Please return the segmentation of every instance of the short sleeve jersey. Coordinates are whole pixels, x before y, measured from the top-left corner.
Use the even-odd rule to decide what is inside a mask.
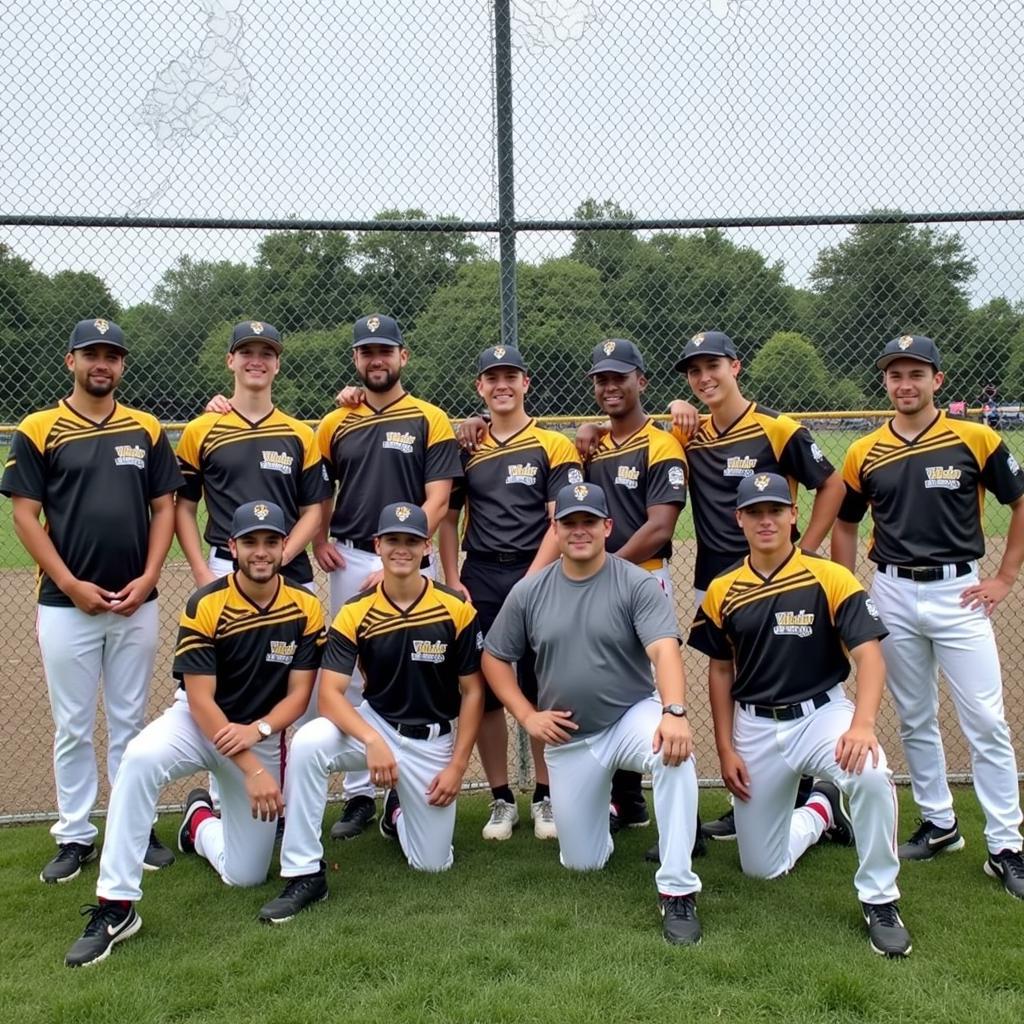
[[[845,522],[859,522],[870,507],[874,524],[868,557],[876,563],[915,566],[941,565],[980,558],[985,550],[982,515],[985,492],[990,491],[1001,503],[1010,503],[1024,495],[1024,473],[997,433],[985,425],[951,419],[942,411],[918,437],[906,440],[895,432],[891,421],[850,445],[842,470],[847,492],[838,518]]]
[[[292,587],[282,580],[276,598],[265,608],[258,607],[239,589],[233,572],[201,588],[191,596],[181,617],[172,672],[183,688],[185,674],[216,677],[214,700],[230,721],[248,724],[265,716],[286,696],[289,673],[293,670],[317,670],[326,639],[322,608],[317,598],[301,587]]]
[[[602,437],[599,448],[587,464],[586,471],[587,480],[602,487],[606,495],[613,524],[607,547],[610,552],[618,551],[647,521],[647,511],[651,506],[668,504],[685,507],[687,492],[687,462],[682,447],[677,439],[648,420],[640,429],[621,443],[615,442],[609,432]],[[643,568],[655,568],[672,555],[672,542],[667,542],[650,561],[643,563]]]
[[[733,513],[739,480],[758,472],[771,472],[787,477],[795,499],[798,483],[811,490],[818,489],[835,470],[806,429],[793,419],[751,402],[739,418],[722,432],[717,431],[710,416],[703,416],[697,435],[686,444],[697,547],[694,581],[696,589],[705,590],[713,578],[742,559],[748,551],[747,543]],[[677,439],[686,442],[680,433],[674,432]]]
[[[514,585],[485,639],[485,650],[505,662],[518,662],[529,649],[535,651],[539,709],[569,710],[579,728],[574,737],[592,735],[615,723],[630,708],[653,693],[652,669],[645,647],[662,638],[679,639],[674,612],[655,577],[640,567],[609,554],[600,570],[585,580],[567,578],[559,560]]]
[[[457,718],[461,703],[459,677],[479,672],[482,638],[475,610],[460,594],[427,579],[421,597],[407,609],[400,609],[390,601],[382,585],[352,597],[341,607],[329,631],[322,668],[350,676],[358,661],[364,678],[363,697],[388,722],[419,726]]]
[[[332,479],[339,484],[339,491],[330,526],[331,535],[339,539],[368,543],[375,532],[380,511],[384,505],[401,500],[422,503],[425,499],[425,485],[433,481],[459,478],[463,472],[450,420],[438,407],[406,394],[379,411],[363,404],[355,408],[340,408],[327,415],[317,429],[318,445]]]
[[[868,641],[888,635],[868,595],[853,575],[842,566],[794,547],[791,556],[767,578],[752,569],[749,559],[713,580],[692,625],[688,645],[717,660],[734,661],[736,672],[732,695],[738,701],[768,705],[782,705],[808,700],[846,679],[849,673],[848,650]]]
[[[208,517],[204,538],[208,544],[227,549],[232,517],[238,507],[247,502],[264,499],[279,504],[291,529],[299,517],[300,508],[316,504],[331,496],[331,489],[312,428],[276,409],[255,423],[235,411],[225,414],[207,413],[189,422],[183,431],[176,451],[185,483],[180,492],[183,498],[198,503],[205,495]],[[309,583],[313,577],[309,556],[304,550],[282,569],[282,576],[295,583]]]
[[[101,422],[90,421],[64,400],[52,408],[28,415],[16,429],[0,485],[0,493],[41,502],[50,539],[72,575],[115,593],[144,572],[148,549],[151,500],[176,491],[183,482],[170,444],[156,417],[117,403],[109,417]],[[71,607],[74,603],[43,572],[39,573],[38,600],[41,605]],[[155,588],[147,600],[157,597]]]
[[[539,548],[548,527],[547,504],[554,501],[559,489],[567,484],[583,482],[582,466],[574,445],[561,433],[539,428],[532,419],[528,425],[511,437],[499,442],[488,434],[476,453],[461,453],[464,477],[454,488],[450,508],[465,508],[463,547],[469,553],[511,553],[529,556]]]

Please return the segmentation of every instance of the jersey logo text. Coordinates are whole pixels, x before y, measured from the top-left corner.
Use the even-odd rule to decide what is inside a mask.
[[[940,488],[954,490],[960,488],[960,479],[962,475],[962,470],[951,467],[932,466],[925,469],[926,476],[925,489]]]
[[[268,662],[283,664],[291,664],[297,649],[297,643],[294,641],[280,641],[270,640],[270,649],[265,659]]]
[[[638,480],[640,476],[640,471],[634,467],[626,466],[618,466],[617,471],[616,478],[614,482],[616,486],[622,486],[632,490],[638,488]]]
[[[410,660],[438,664],[444,662],[448,646],[447,642],[420,640],[412,640],[413,650]]]
[[[120,466],[131,466],[140,469],[145,469],[145,451],[142,447],[135,445],[115,445],[115,465]]]
[[[536,482],[538,467],[531,463],[524,464],[512,464],[507,467],[507,476],[505,482],[507,484],[521,484],[530,486],[534,486]]]
[[[753,475],[757,465],[757,458],[746,456],[734,456],[727,459],[723,475],[727,477],[747,477]]]
[[[814,614],[801,610],[797,612],[779,612],[775,613],[776,624],[773,630],[774,634],[780,636],[794,636],[802,638],[810,637],[813,632]]]
[[[262,459],[259,466],[263,470],[275,471],[290,475],[292,471],[294,457],[282,452],[264,450],[262,453]]]
[[[416,439],[414,434],[398,431],[388,431],[382,444],[382,448],[400,451],[407,454],[412,453],[414,444]]]

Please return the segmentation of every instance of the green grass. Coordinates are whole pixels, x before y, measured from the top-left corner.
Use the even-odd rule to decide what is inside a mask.
[[[829,846],[810,850],[792,875],[769,884],[741,876],[734,844],[717,843],[697,865],[705,887],[699,903],[706,941],[697,949],[674,949],[662,942],[651,877],[654,869],[641,860],[653,829],[626,832],[606,871],[580,876],[559,867],[555,845],[538,843],[524,825],[507,844],[484,844],[478,835],[488,809],[483,796],[461,798],[454,870],[436,877],[413,873],[376,832],[346,844],[328,844],[331,899],[301,918],[277,929],[258,925],[254,913],[281,885],[275,880],[252,890],[228,890],[199,859],[180,857],[172,869],[144,878],[143,930],[93,969],[70,971],[61,966],[63,954],[82,928],[77,905],[92,901],[95,865],[68,886],[43,887],[35,877],[53,847],[43,825],[5,829],[0,848],[0,881],[6,900],[0,932],[0,1004],[21,1022],[268,1022],[557,1022],[793,1021],[852,1022],[952,1021],[1019,1022],[1024,1014],[1024,908],[981,872],[984,850],[979,812],[970,791],[960,791],[956,799],[967,850],[905,869],[901,878],[903,912],[914,937],[914,955],[905,962],[884,961],[869,951],[852,887],[855,851]],[[722,791],[707,791],[701,800],[706,814],[716,816],[726,805]],[[167,842],[173,838],[176,819],[166,815],[157,828]],[[901,789],[905,834],[913,813],[908,793]]]

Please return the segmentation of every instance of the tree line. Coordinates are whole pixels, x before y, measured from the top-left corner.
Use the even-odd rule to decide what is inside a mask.
[[[878,405],[883,399],[873,361],[883,341],[902,333],[926,333],[940,343],[949,380],[945,398],[975,401],[986,383],[1017,402],[1024,391],[1024,306],[1001,297],[973,307],[968,292],[977,267],[958,233],[899,223],[854,226],[841,241],[818,252],[806,290],[787,283],[784,265],[716,230],[641,234],[619,229],[575,232],[568,256],[518,265],[519,341],[534,374],[529,404],[535,412],[576,414],[593,411],[586,375],[591,347],[606,337],[629,337],[641,345],[650,366],[649,408],[659,410],[687,389],[670,368],[690,335],[711,326],[728,331],[740,349],[749,393],[779,410],[847,409]],[[406,379],[411,390],[459,417],[479,407],[472,385],[475,354],[501,337],[497,261],[476,238],[460,233],[373,231],[353,234],[294,230],[264,236],[252,262],[198,260],[185,254],[165,272],[148,300],[122,308],[100,276],[75,270],[48,275],[0,244],[0,420],[11,421],[56,399],[66,387],[61,362],[70,325],[88,315],[115,319],[127,332],[131,357],[121,396],[167,420],[188,419],[216,392],[229,386],[224,360],[230,324],[249,317],[265,320],[285,332],[286,350],[275,396],[281,407],[305,419],[322,416],[339,385],[351,381],[350,346],[353,319],[375,309],[398,317],[412,352]],[[586,200],[575,212],[577,219],[623,219],[632,214],[612,201]],[[383,210],[378,220],[424,219],[423,210]]]

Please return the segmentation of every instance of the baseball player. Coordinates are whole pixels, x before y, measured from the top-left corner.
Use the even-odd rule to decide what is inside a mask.
[[[89,820],[98,792],[98,772],[92,743],[101,676],[108,737],[107,776],[112,784],[127,743],[142,728],[158,640],[157,582],[174,530],[173,494],[182,481],[168,439],[154,416],[119,404],[114,394],[125,370],[126,343],[119,325],[98,317],[78,322],[72,331],[64,364],[73,378],[72,394],[52,407],[29,415],[16,428],[0,486],[0,493],[12,498],[15,534],[39,567],[37,632],[55,728],[54,765],[59,818],[51,830],[59,851],[42,869],[41,880],[48,883],[70,882],[95,855],[96,828]],[[173,863],[173,855],[148,827],[143,847],[144,867],[155,870]]]
[[[107,958],[113,945],[134,935],[142,925],[134,904],[141,898],[141,858],[147,829],[162,788],[170,782],[206,768],[219,782],[222,817],[215,817],[209,792],[198,788],[189,793],[178,837],[179,850],[205,857],[227,885],[252,886],[265,881],[273,850],[276,817],[285,811],[279,785],[281,747],[276,737],[297,719],[308,703],[325,639],[323,615],[318,600],[304,588],[288,584],[279,574],[288,540],[285,510],[268,500],[247,503],[236,510],[230,528],[229,550],[239,569],[193,593],[182,615],[173,669],[180,686],[173,704],[129,744],[113,789],[97,890],[98,903],[88,908],[90,921],[65,958],[68,967],[86,966]]]
[[[481,638],[475,610],[461,595],[423,575],[420,568],[430,540],[430,523],[423,509],[410,501],[389,504],[382,509],[375,532],[375,546],[382,563],[382,582],[345,602],[330,628],[320,684],[319,717],[298,730],[293,739],[286,788],[288,812],[281,854],[282,876],[287,882],[280,896],[263,906],[258,917],[265,923],[280,923],[328,896],[321,833],[330,772],[368,769],[372,784],[388,787],[379,827],[384,838],[397,839],[411,868],[437,873],[452,866],[455,805],[483,712],[483,681],[479,669]],[[356,661],[364,666],[362,702],[354,708],[347,697]]]
[[[873,525],[869,557],[877,566],[870,593],[890,633],[883,643],[889,688],[897,711],[914,796],[923,816],[919,827],[899,849],[901,859],[924,860],[965,846],[954,812],[938,723],[937,667],[948,679],[959,722],[970,747],[975,789],[984,813],[988,857],[983,869],[1016,898],[1024,898],[1024,868],[1017,766],[1004,711],[1000,666],[990,615],[1012,588],[1024,559],[1024,474],[996,433],[986,426],[949,418],[934,402],[944,380],[937,346],[927,336],[905,335],[888,342],[876,363],[895,411],[891,420],[851,445],[842,468],[847,492],[833,534],[832,557],[852,569],[856,559],[859,522],[870,507]],[[985,548],[981,514],[986,490],[1012,509],[1005,550],[995,577],[979,579],[978,562]]]
[[[462,452],[463,478],[454,489],[448,513],[440,528],[440,556],[446,582],[474,603],[485,635],[513,584],[559,557],[557,544],[548,527],[556,493],[567,483],[582,483],[582,467],[574,446],[563,434],[539,428],[523,407],[531,380],[521,353],[512,346],[497,345],[483,350],[477,361],[476,390],[490,411],[490,423],[475,453]],[[478,738],[479,757],[492,792],[491,814],[482,831],[483,839],[508,840],[518,820],[518,809],[509,783],[507,764],[507,730],[504,707],[489,688],[485,688],[485,712]],[[556,838],[542,742],[531,740],[535,771],[535,785],[530,812],[536,838]],[[518,683],[529,699],[536,701],[536,678],[531,651],[517,666]],[[465,509],[463,547],[467,554],[460,571],[458,563],[458,522],[461,509]]]
[[[791,870],[803,853],[826,833],[849,845],[855,835],[860,863],[855,882],[872,949],[883,956],[902,957],[911,953],[911,940],[899,914],[895,841],[897,806],[891,776],[874,732],[886,671],[878,641],[886,632],[863,588],[846,568],[795,548],[791,536],[797,513],[789,480],[775,473],[758,473],[741,481],[736,494],[736,519],[750,546],[747,559],[713,579],[694,622],[688,643],[709,657],[709,693],[723,779],[733,795],[740,861],[744,874],[774,879]],[[803,772],[820,778],[804,806],[793,810],[794,798]],[[857,706],[844,697],[842,683],[849,674],[848,651],[857,667]],[[852,825],[843,804],[843,793],[850,798]]]
[[[612,775],[619,768],[651,773],[661,842],[661,864],[656,875],[665,938],[673,944],[696,945],[702,936],[695,905],[700,883],[690,864],[696,830],[697,780],[685,703],[685,681],[674,611],[652,574],[605,551],[612,527],[604,491],[592,483],[565,486],[558,494],[551,528],[558,540],[561,559],[514,585],[485,640],[484,673],[495,692],[529,735],[544,742],[562,865],[575,870],[601,869],[614,850],[606,804]],[[512,667],[530,648],[535,652],[539,691],[536,706],[519,689]],[[651,663],[656,673],[658,697],[651,679]]]
[[[319,529],[321,503],[331,491],[312,429],[273,406],[272,383],[279,372],[283,344],[275,327],[258,321],[245,321],[234,326],[226,360],[235,380],[232,397],[216,402],[217,412],[207,412],[187,423],[176,449],[185,484],[177,496],[176,523],[179,540],[198,587],[232,571],[228,541],[232,514],[241,504],[258,498],[271,499],[284,510],[290,534],[281,573],[289,582],[310,586],[313,580],[312,567],[305,549]],[[208,558],[204,560],[197,522],[197,503],[205,496],[208,518],[204,537],[210,548]]]
[[[345,405],[327,415],[317,429],[318,445],[332,480],[339,486],[336,504],[330,497],[321,505],[321,524],[314,547],[317,562],[329,575],[331,616],[335,616],[347,599],[381,581],[382,565],[375,549],[374,531],[380,509],[387,504],[410,499],[422,507],[432,536],[446,513],[453,479],[462,476],[459,455],[448,416],[440,409],[405,392],[400,378],[409,356],[397,321],[382,314],[371,314],[356,321],[353,328],[353,361],[363,386],[356,405]],[[333,839],[350,839],[359,835],[375,820],[375,789],[366,771],[346,774],[343,787],[345,810],[330,832]],[[352,668],[349,701],[358,705],[363,679],[359,666]],[[432,575],[434,566],[428,561],[424,568]]]

